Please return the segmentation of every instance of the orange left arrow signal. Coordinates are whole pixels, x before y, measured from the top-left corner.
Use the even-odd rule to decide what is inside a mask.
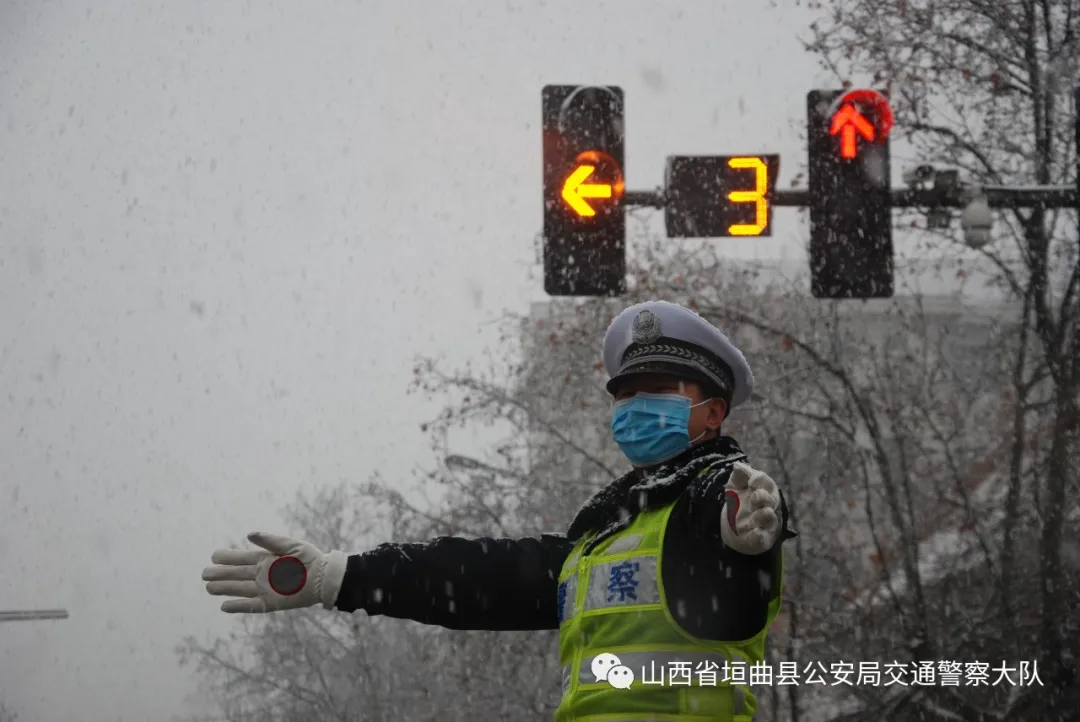
[[[856,132],[867,140],[873,142],[875,133],[873,124],[850,104],[845,104],[833,117],[830,129],[830,135],[841,134],[841,158],[851,159],[856,157]]]
[[[581,216],[586,217],[594,216],[597,212],[583,199],[590,198],[610,198],[612,194],[612,185],[604,183],[596,184],[584,183],[595,170],[594,165],[579,165],[573,173],[566,179],[562,191],[562,197],[571,208]]]

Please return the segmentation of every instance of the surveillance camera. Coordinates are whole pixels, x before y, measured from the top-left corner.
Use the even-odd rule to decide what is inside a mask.
[[[924,182],[930,181],[934,178],[936,171],[933,165],[923,164],[903,171],[902,178],[904,183],[910,186],[914,186]]]
[[[985,197],[977,196],[964,207],[961,213],[961,225],[967,245],[973,248],[981,248],[991,241],[991,233],[993,222],[992,212]]]

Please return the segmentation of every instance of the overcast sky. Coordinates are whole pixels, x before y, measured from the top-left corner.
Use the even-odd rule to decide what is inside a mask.
[[[540,90],[545,83],[611,83],[627,93],[627,186],[646,189],[662,184],[665,155],[781,152],[784,187],[805,159],[796,127],[804,121],[806,91],[825,79],[796,40],[809,20],[795,2],[712,1],[398,0],[347,2],[57,2],[0,0],[0,573],[0,609],[67,607],[70,620],[0,624],[0,697],[27,721],[165,720],[184,711],[192,680],[177,668],[174,646],[184,636],[222,634],[232,625],[198,578],[213,549],[254,529],[285,531],[278,512],[300,489],[379,473],[410,483],[413,468],[429,461],[418,424],[436,411],[435,403],[405,393],[417,355],[438,355],[454,366],[483,356],[493,341],[492,319],[543,298],[532,242],[541,225]],[[733,255],[774,257],[805,237],[793,211],[776,215],[774,240],[723,240]]]

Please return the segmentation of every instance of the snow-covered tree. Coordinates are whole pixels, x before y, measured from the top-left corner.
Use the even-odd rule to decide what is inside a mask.
[[[955,168],[976,185],[1076,185],[1075,131],[1076,111],[1069,95],[1080,80],[1080,7],[1075,0],[955,0],[835,0],[821,4],[825,16],[813,26],[806,47],[842,80],[887,87],[898,125],[893,134],[909,143],[915,161]],[[1080,426],[1080,251],[1075,213],[1043,208],[1015,209],[996,213],[997,241],[980,252],[995,266],[997,283],[1023,308],[1009,355],[1011,382],[1000,390],[1011,402],[1005,415],[994,420],[1008,431],[1000,459],[1003,512],[992,567],[997,581],[991,602],[997,611],[996,625],[1012,654],[1040,658],[1047,686],[1034,701],[1012,699],[1008,718],[1064,719],[1078,709],[1073,646],[1079,631],[1070,611],[1076,603],[1076,566],[1068,540],[1075,537],[1076,485]],[[953,710],[971,720],[981,713],[960,703]],[[1009,581],[1018,577],[1029,581],[1036,596]],[[956,247],[938,243],[933,252],[953,254]]]

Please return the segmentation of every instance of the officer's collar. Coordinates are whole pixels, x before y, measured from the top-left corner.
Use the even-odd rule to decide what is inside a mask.
[[[573,542],[589,531],[602,530],[601,536],[607,536],[609,531],[606,527],[616,527],[624,525],[641,510],[673,503],[700,473],[708,467],[723,468],[747,457],[732,437],[721,436],[695,446],[670,461],[648,470],[636,469],[617,479],[595,495],[579,512],[569,528],[567,536]]]
[[[632,480],[627,492],[628,508],[632,514],[645,509],[668,504],[675,500],[701,471],[712,466],[724,466],[747,457],[732,437],[720,436],[697,445],[671,460],[651,469],[632,472]]]
[[[725,456],[744,453],[732,437],[724,436],[718,436],[695,445],[668,461],[654,467],[636,469],[626,476],[634,476],[641,482],[663,478],[678,472],[685,467],[706,456]]]

